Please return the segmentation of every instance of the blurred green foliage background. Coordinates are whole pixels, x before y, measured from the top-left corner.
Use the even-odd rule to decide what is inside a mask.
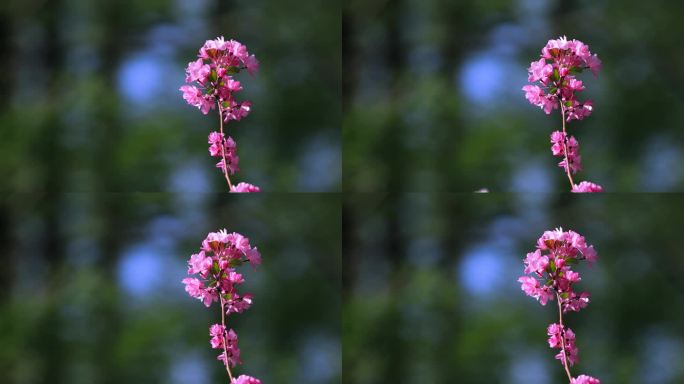
[[[568,130],[579,139],[586,171],[579,173],[579,180],[591,180],[614,192],[673,191],[684,190],[684,96],[684,52],[679,41],[684,32],[684,3],[660,0],[646,2],[638,0],[505,0],[487,1],[465,0],[348,0],[343,5],[343,97],[344,189],[350,191],[439,191],[462,192],[487,188],[492,191],[568,191],[568,184],[550,151],[549,134],[560,127],[560,114],[548,116],[525,100],[521,87],[527,83],[527,68],[548,40],[563,35],[583,41],[603,60],[603,70],[596,79],[589,72],[580,76],[587,86],[583,96],[594,100],[594,114],[584,121],[571,123]]]
[[[684,197],[679,195],[637,194],[608,194],[581,198],[570,194],[491,194],[480,195],[466,194],[359,194],[346,196],[344,205],[343,320],[343,367],[345,383],[525,383],[546,384],[567,382],[563,369],[547,344],[546,327],[558,318],[555,302],[544,307],[521,291],[517,278],[523,274],[523,260],[527,252],[534,251],[538,237],[545,231],[560,226],[578,231],[597,249],[600,260],[591,268],[583,264],[577,268],[583,279],[576,288],[591,292],[592,302],[582,312],[565,315],[565,323],[576,332],[580,363],[571,369],[574,375],[584,373],[600,378],[602,383],[669,384],[684,383],[684,292],[681,229],[684,224]]]
[[[20,194],[0,196],[0,382],[11,384],[54,383],[195,383],[227,383],[226,372],[209,343],[209,325],[220,321],[220,311],[215,304],[209,309],[185,292],[181,280],[187,276],[187,259],[198,250],[207,233],[223,228],[245,234],[262,253],[264,263],[255,272],[247,265],[240,270],[246,277],[240,291],[254,293],[254,304],[245,314],[229,316],[226,323],[237,331],[244,364],[233,371],[258,377],[265,383],[340,383],[341,371],[341,214],[339,196],[318,194],[260,194],[226,199],[224,194],[86,194]]]
[[[227,129],[237,142],[242,171],[236,179],[259,185],[265,191],[338,191],[341,183],[340,120],[341,67],[340,8],[334,1],[304,0],[293,3],[271,0],[245,2],[216,0],[8,0],[0,5],[0,166],[1,191],[44,192],[225,191],[225,182],[207,151],[207,134],[218,127],[218,115],[202,115],[197,109],[186,104],[178,90],[185,80],[184,68],[205,41],[221,35],[241,41],[261,62],[261,71],[254,79],[246,73],[238,75],[245,89],[238,97],[254,102],[251,115],[243,121],[230,123]]]

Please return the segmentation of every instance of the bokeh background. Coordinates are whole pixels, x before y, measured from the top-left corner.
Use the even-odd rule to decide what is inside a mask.
[[[162,194],[71,194],[59,197],[52,194],[17,194],[0,196],[0,383],[13,384],[56,383],[154,383],[203,384],[227,382],[226,372],[209,343],[209,325],[220,321],[220,311],[216,305],[209,308],[187,294],[181,281],[187,274],[187,259],[197,250],[208,232],[224,228],[244,234],[262,253],[263,263],[255,272],[248,266],[241,268],[246,280],[240,291],[254,293],[254,305],[243,314],[228,317],[228,324],[237,331],[244,364],[233,370],[260,378],[265,383],[340,383],[341,371],[341,207],[338,196],[325,194],[265,194],[226,198],[226,194]]]
[[[208,153],[207,134],[218,127],[218,117],[214,113],[206,116],[185,103],[178,89],[184,82],[184,69],[207,39],[223,36],[241,41],[261,62],[261,71],[254,79],[244,72],[237,76],[245,88],[238,97],[254,102],[249,118],[228,124],[228,133],[237,140],[242,170],[236,179],[259,185],[265,191],[339,191],[341,176],[340,122],[341,118],[341,21],[339,4],[325,0],[302,0],[292,3],[274,0],[241,1],[217,0],[9,0],[0,5],[0,165],[1,190],[30,192],[225,191],[225,182]]]
[[[568,130],[579,139],[586,171],[579,173],[579,180],[593,180],[613,192],[676,191],[684,190],[684,95],[684,53],[678,38],[684,34],[684,3],[668,1],[612,0],[506,0],[488,1],[466,0],[347,0],[343,7],[343,97],[344,189],[351,191],[438,191],[461,192],[487,188],[492,191],[566,191],[570,188],[549,148],[549,134],[560,127],[560,115],[548,116],[527,102],[521,89],[527,82],[527,68],[549,39],[564,35],[584,41],[603,61],[603,70],[596,79],[589,72],[581,75],[587,87],[583,95],[595,101],[594,114],[584,121],[571,123]]]
[[[558,321],[555,302],[544,307],[523,293],[516,279],[523,274],[523,259],[535,246],[541,232],[560,226],[580,232],[597,249],[600,260],[592,267],[578,266],[582,279],[577,288],[591,292],[592,302],[582,312],[565,315],[566,324],[576,332],[581,362],[572,369],[573,375],[584,373],[600,378],[602,383],[669,384],[684,383],[684,293],[681,230],[684,223],[684,198],[678,195],[616,194],[586,197],[549,194],[447,194],[428,196],[421,194],[363,194],[346,196],[343,212],[343,367],[345,383],[458,383],[547,384],[568,382],[562,368],[547,344],[546,325]]]

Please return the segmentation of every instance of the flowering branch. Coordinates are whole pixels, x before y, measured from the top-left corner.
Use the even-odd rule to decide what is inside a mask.
[[[546,46],[542,49],[541,58],[537,61],[533,61],[528,70],[529,74],[528,81],[532,83],[538,82],[541,86],[535,85],[526,85],[522,88],[528,101],[532,104],[540,107],[547,115],[560,106],[562,122],[562,131],[555,131],[551,134],[552,154],[563,158],[557,166],[563,168],[569,180],[572,192],[602,192],[603,188],[599,185],[586,181],[575,184],[572,175],[582,170],[581,159],[579,152],[579,143],[574,136],[568,136],[565,123],[574,120],[581,120],[590,115],[593,110],[593,103],[590,99],[583,102],[577,100],[576,93],[584,90],[583,82],[574,76],[588,69],[596,76],[601,68],[601,62],[596,54],[591,54],[587,45],[577,40],[567,40],[565,36],[555,40],[549,40]]]
[[[240,82],[233,79],[233,75],[238,74],[245,68],[252,76],[259,70],[259,64],[254,55],[250,55],[245,46],[234,40],[225,41],[222,36],[213,40],[207,40],[199,52],[198,59],[189,63],[186,69],[186,85],[179,87],[187,103],[198,108],[205,116],[211,109],[218,108],[220,127],[220,132],[211,132],[208,139],[210,156],[222,158],[215,166],[221,169],[230,191],[234,193],[249,192],[260,192],[259,187],[243,182],[233,185],[229,175],[239,171],[239,158],[236,153],[236,142],[230,137],[225,137],[223,124],[231,120],[238,121],[247,116],[251,109],[251,101],[236,102],[234,94],[243,89]],[[187,85],[195,83],[199,86]]]
[[[596,261],[597,255],[592,245],[587,245],[584,237],[571,230],[564,232],[561,228],[553,231],[545,231],[538,240],[536,251],[528,253],[524,262],[525,266],[524,273],[518,280],[521,284],[522,289],[527,295],[536,299],[543,305],[555,298],[558,302],[559,322],[548,325],[547,332],[549,337],[548,341],[550,348],[561,348],[555,358],[561,361],[570,384],[600,384],[599,380],[590,376],[583,375],[573,378],[569,368],[579,361],[574,331],[564,325],[563,314],[569,311],[578,312],[589,304],[589,293],[585,292],[578,294],[573,290],[573,284],[581,281],[579,274],[570,268],[583,259],[592,264]]]
[[[188,262],[189,267],[188,274],[192,275],[197,274],[200,278],[186,278],[182,280],[186,291],[189,295],[200,300],[207,308],[215,301],[220,301],[221,311],[221,324],[213,324],[210,328],[210,344],[212,348],[224,350],[217,358],[224,363],[230,384],[261,384],[260,380],[246,375],[241,375],[235,379],[230,368],[242,363],[238,346],[238,337],[234,330],[226,328],[226,315],[233,313],[242,313],[250,307],[252,302],[252,294],[246,294],[242,295],[237,292],[237,286],[244,282],[242,275],[236,272],[236,267],[248,262],[254,268],[261,263],[261,257],[256,247],[250,247],[249,239],[237,233],[229,233],[225,230],[209,233],[203,242],[199,253],[193,254]]]

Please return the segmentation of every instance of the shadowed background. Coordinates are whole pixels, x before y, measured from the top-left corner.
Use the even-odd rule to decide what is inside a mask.
[[[220,311],[215,303],[210,309],[187,294],[181,281],[187,274],[187,259],[198,250],[207,233],[223,228],[245,234],[262,253],[263,263],[255,272],[247,265],[240,269],[246,280],[239,291],[254,293],[253,306],[243,314],[229,316],[226,323],[237,331],[244,364],[235,368],[233,372],[252,375],[267,383],[340,383],[341,371],[341,297],[341,207],[337,195],[309,194],[267,194],[227,197],[223,194],[162,194],[70,194],[58,197],[51,194],[0,195],[0,375],[0,382],[10,384],[57,383],[154,383],[203,384],[227,382],[226,372],[209,343],[209,325],[220,321]],[[54,201],[64,202],[55,209]]]
[[[261,62],[261,71],[254,79],[245,72],[237,76],[244,88],[237,98],[254,102],[251,115],[242,121],[228,123],[227,132],[237,141],[242,171],[235,178],[261,186],[264,191],[339,191],[341,176],[340,126],[341,52],[339,5],[323,0],[302,0],[292,4],[274,0],[251,1],[183,0],[9,0],[0,4],[0,176],[3,191],[98,192],[155,191],[226,191],[225,181],[208,152],[207,133],[218,128],[218,114],[202,115],[200,111],[186,104],[177,88],[184,84],[184,68],[207,39],[223,36],[241,41]]]
[[[343,95],[344,189],[351,191],[473,191],[484,187],[492,191],[569,191],[568,182],[550,151],[549,134],[561,127],[560,114],[545,115],[539,108],[529,104],[520,88],[527,83],[527,68],[548,40],[563,35],[583,41],[603,60],[603,70],[596,79],[589,72],[579,75],[587,87],[580,97],[594,99],[594,113],[584,121],[570,123],[569,130],[579,140],[585,169],[575,180],[591,180],[614,192],[677,191],[684,189],[684,95],[684,53],[678,40],[684,33],[680,15],[684,12],[684,3],[661,0],[646,2],[635,0],[564,1],[520,0],[477,1],[472,0],[347,0],[343,7]]]
[[[580,199],[572,195],[448,194],[428,196],[420,194],[362,194],[346,196],[344,205],[343,320],[343,370],[345,383],[464,383],[547,384],[568,382],[561,364],[553,358],[556,353],[547,346],[546,326],[559,318],[555,301],[543,306],[523,293],[516,279],[523,274],[525,253],[533,251],[542,232],[559,226],[579,232],[597,249],[599,260],[591,269],[583,263],[576,268],[583,280],[575,287],[591,292],[591,304],[581,312],[564,315],[565,323],[576,332],[580,363],[571,369],[575,376],[583,373],[600,378],[602,383],[673,384],[684,382],[684,293],[681,230],[684,219],[684,197],[676,195],[632,195],[612,194]]]

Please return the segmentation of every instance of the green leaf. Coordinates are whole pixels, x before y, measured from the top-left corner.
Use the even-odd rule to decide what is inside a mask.
[[[232,267],[237,267],[241,265],[242,265],[242,261],[238,259],[231,259],[229,263],[229,266]]]

